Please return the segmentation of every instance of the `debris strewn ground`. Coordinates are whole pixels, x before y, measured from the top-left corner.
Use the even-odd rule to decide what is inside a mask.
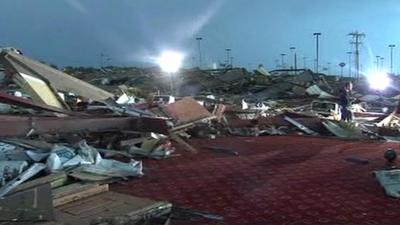
[[[59,211],[65,212],[65,206],[98,194],[108,195],[109,185],[129,181],[129,185],[143,180],[151,186],[157,185],[158,179],[155,164],[172,163],[177,166],[189,158],[204,162],[203,172],[207,174],[208,160],[224,163],[224,157],[236,157],[240,164],[242,160],[267,167],[266,176],[272,171],[289,174],[285,165],[296,164],[295,169],[310,160],[319,161],[320,151],[327,151],[320,155],[338,160],[345,142],[331,139],[339,139],[355,141],[397,142],[400,131],[399,99],[400,91],[394,89],[378,92],[372,91],[364,79],[356,79],[314,73],[310,70],[285,70],[267,72],[261,65],[256,71],[248,71],[243,68],[227,68],[211,70],[190,69],[182,70],[173,77],[167,76],[158,68],[132,68],[110,67],[98,69],[68,68],[64,72],[25,56],[19,51],[9,48],[0,53],[2,75],[0,95],[0,189],[0,206],[31,196],[48,194],[49,198],[42,199],[46,208],[37,209],[26,201],[22,208],[30,213],[22,215],[12,211],[18,205],[9,205],[0,217],[7,221],[40,221],[57,220]],[[151,207],[138,213],[133,208],[121,214],[111,214],[104,218],[94,215],[86,222],[94,224],[113,224],[113,219],[123,224],[139,223],[150,217],[164,222],[180,215],[206,218],[220,222],[230,211],[222,210],[220,216],[205,204],[189,209],[163,201],[151,201],[152,206],[162,204],[157,210]],[[354,93],[355,100],[351,107],[354,114],[354,122],[340,121],[341,113],[337,98],[340,89],[350,80],[355,84]],[[287,145],[282,144],[281,149],[267,150],[263,153],[257,152],[257,157],[252,160],[249,147],[253,141],[282,139],[265,139],[259,136],[286,136]],[[342,165],[350,170],[358,170],[364,166],[376,165],[363,153],[353,152],[360,155],[343,155]],[[326,142],[330,147],[311,153],[296,145],[294,136],[309,136],[309,148],[314,149],[312,141],[328,138]],[[247,187],[246,190],[269,193],[275,185],[261,182],[261,186]],[[220,173],[231,176],[239,173],[238,182],[246,169],[239,166]],[[219,139],[239,141],[238,145],[216,145]],[[190,184],[193,177],[182,174],[181,180]],[[293,176],[289,176],[293,181],[292,187],[296,187],[298,179]],[[161,195],[162,200],[173,200],[177,198]],[[239,190],[230,190],[241,196],[247,195]],[[166,177],[178,171],[164,171]],[[186,200],[182,204],[186,207],[194,206]],[[392,77],[394,85],[400,81],[397,77]],[[204,185],[214,181],[203,178]],[[192,144],[193,140],[200,141],[202,145]],[[148,179],[156,179],[156,183],[148,183]],[[336,149],[335,143],[339,143],[343,146]],[[268,167],[276,164],[275,160],[279,160],[277,167]],[[187,191],[197,191],[192,189],[189,185]],[[271,216],[273,211],[263,214]],[[158,199],[158,196],[145,196]],[[70,220],[79,219],[78,215]],[[288,196],[288,201],[295,196]],[[209,158],[203,159],[205,153]]]

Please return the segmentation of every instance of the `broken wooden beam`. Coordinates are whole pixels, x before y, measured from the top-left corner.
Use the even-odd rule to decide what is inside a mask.
[[[0,137],[16,137],[27,136],[27,134],[59,133],[66,133],[82,131],[96,132],[107,131],[114,131],[129,130],[147,132],[155,132],[164,134],[168,132],[168,127],[165,119],[142,117],[67,117],[63,118],[51,117],[25,116],[16,116],[0,115]]]

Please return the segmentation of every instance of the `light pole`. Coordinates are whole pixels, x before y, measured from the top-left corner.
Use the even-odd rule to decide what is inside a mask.
[[[289,69],[293,70],[294,68],[294,50],[297,48],[293,47],[290,47],[291,57],[291,68]]]
[[[322,34],[318,32],[312,34],[316,37],[316,66],[315,70],[318,75],[319,65],[319,36],[323,35]]]
[[[297,75],[297,54],[295,51],[294,58],[294,75]]]
[[[199,66],[200,70],[202,66],[202,61],[201,46],[201,41],[204,39],[201,37],[197,37],[196,39],[198,43],[198,48]]]
[[[379,61],[380,63],[379,59],[380,61],[380,56],[376,56],[376,63],[377,67],[376,70],[379,71]]]
[[[281,55],[281,65],[282,69],[285,69],[285,63],[284,58],[286,54],[284,53],[279,54]]]
[[[390,49],[390,71],[392,75],[393,73],[393,48],[397,47],[393,44],[391,44],[388,46]]]
[[[225,49],[226,53],[226,66],[229,66],[230,59],[230,55],[231,49],[229,48],[227,48]]]
[[[381,62],[380,60],[381,64],[381,71],[385,70],[384,69],[384,57],[382,57],[380,58]]]
[[[330,70],[331,64],[329,61],[327,64],[327,72],[329,76],[330,74]]]
[[[348,63],[349,73],[349,77],[352,77],[352,64],[351,59],[352,61],[351,55],[352,57],[352,53],[350,50],[348,53],[347,51],[348,57]]]
[[[343,68],[347,65],[343,62],[342,62],[340,63],[339,64],[339,65],[341,69],[341,77],[343,77]]]

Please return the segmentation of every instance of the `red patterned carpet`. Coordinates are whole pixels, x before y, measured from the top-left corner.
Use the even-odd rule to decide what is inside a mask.
[[[153,160],[144,160],[145,176],[128,182],[112,186],[112,190],[138,196],[170,201],[178,205],[211,212],[225,216],[224,224],[250,224],[255,225],[274,224],[278,225],[285,224],[297,225],[304,224],[336,224],[391,225],[400,224],[400,201],[385,196],[383,191],[371,173],[384,165],[383,152],[388,147],[399,147],[392,143],[347,141],[324,138],[298,137],[274,137],[240,138],[235,137],[212,140],[192,140],[192,144],[202,152],[196,155],[180,151],[181,156],[159,161]],[[239,156],[212,152],[201,146],[214,146],[234,149],[239,152]],[[369,163],[365,165],[346,161],[351,156],[367,159]]]

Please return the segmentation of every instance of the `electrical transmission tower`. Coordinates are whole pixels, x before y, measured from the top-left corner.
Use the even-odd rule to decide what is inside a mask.
[[[351,42],[349,42],[355,46],[355,52],[354,50],[355,58],[356,76],[357,81],[360,77],[360,47],[362,43],[362,38],[364,38],[366,34],[356,31],[349,34],[352,38]]]

